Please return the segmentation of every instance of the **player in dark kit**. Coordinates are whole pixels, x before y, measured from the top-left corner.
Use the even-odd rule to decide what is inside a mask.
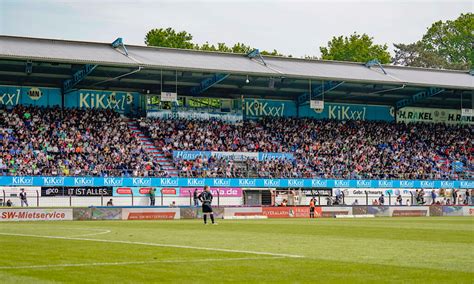
[[[211,205],[213,197],[211,192],[209,186],[204,186],[204,191],[199,194],[198,198],[201,202],[202,204],[202,208],[204,224],[207,224],[207,215],[209,215],[212,222],[212,224],[216,224],[214,220],[213,210],[212,209]]]

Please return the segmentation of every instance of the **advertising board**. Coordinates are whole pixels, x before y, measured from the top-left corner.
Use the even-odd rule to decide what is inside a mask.
[[[95,187],[107,187],[111,186],[115,188],[121,187],[142,188],[154,187],[161,188],[198,187],[206,185],[221,187],[252,188],[276,187],[283,188],[378,188],[392,189],[396,188],[403,189],[412,189],[423,188],[427,189],[450,188],[474,188],[474,180],[458,180],[454,181],[436,180],[356,180],[322,179],[273,179],[251,178],[159,178],[135,178],[113,177],[58,177],[26,176],[0,176],[0,186],[14,187],[62,187],[60,186],[71,187],[77,186],[77,180],[86,180]]]
[[[0,209],[0,221],[58,221],[73,220],[73,214],[72,209],[36,209],[23,208],[19,209]]]
[[[180,219],[180,208],[122,208],[122,220],[153,220]]]

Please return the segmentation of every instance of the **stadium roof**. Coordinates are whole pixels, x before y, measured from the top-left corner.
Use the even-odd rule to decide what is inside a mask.
[[[164,85],[175,85],[177,78],[180,93],[185,94],[192,88],[213,74],[230,74],[224,81],[215,84],[205,95],[212,96],[223,96],[236,97],[242,94],[259,97],[295,99],[308,90],[308,79],[314,80],[313,87],[325,81],[345,82],[342,86],[330,91],[334,96],[328,100],[361,103],[384,104],[393,104],[401,99],[410,97],[430,87],[443,88],[442,93],[423,102],[426,105],[458,105],[459,96],[465,96],[465,100],[472,100],[472,90],[474,90],[474,78],[469,72],[401,67],[388,65],[368,67],[360,63],[342,62],[263,56],[263,61],[255,58],[252,59],[243,54],[236,54],[126,45],[127,56],[123,48],[113,48],[110,43],[87,42],[7,36],[0,36],[0,78],[0,84],[39,84],[43,82],[49,86],[56,86],[80,69],[82,64],[92,64],[100,66],[78,86],[82,88],[93,87],[142,91],[146,90],[159,91],[162,73]],[[29,60],[35,64],[33,73],[25,77],[23,63]],[[139,66],[144,70],[116,80],[110,79],[135,70]],[[250,76],[252,84],[245,84],[245,76]],[[273,81],[269,88],[269,79]]]

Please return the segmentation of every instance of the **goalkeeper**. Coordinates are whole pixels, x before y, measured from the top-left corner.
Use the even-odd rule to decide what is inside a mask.
[[[212,224],[216,224],[214,218],[213,211],[211,205],[213,197],[211,192],[209,186],[204,186],[204,191],[199,194],[198,198],[201,202],[202,204],[202,208],[204,224],[207,224],[207,215],[209,215],[212,222]]]

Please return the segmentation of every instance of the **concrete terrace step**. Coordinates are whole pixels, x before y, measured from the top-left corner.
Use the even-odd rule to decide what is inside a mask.
[[[178,177],[178,170],[173,167],[172,161],[166,158],[163,152],[154,145],[153,140],[140,130],[136,122],[130,119],[124,118],[124,121],[127,122],[129,128],[133,135],[137,137],[147,153],[154,158],[153,160],[161,166],[163,170],[167,172],[169,176],[174,177]]]

